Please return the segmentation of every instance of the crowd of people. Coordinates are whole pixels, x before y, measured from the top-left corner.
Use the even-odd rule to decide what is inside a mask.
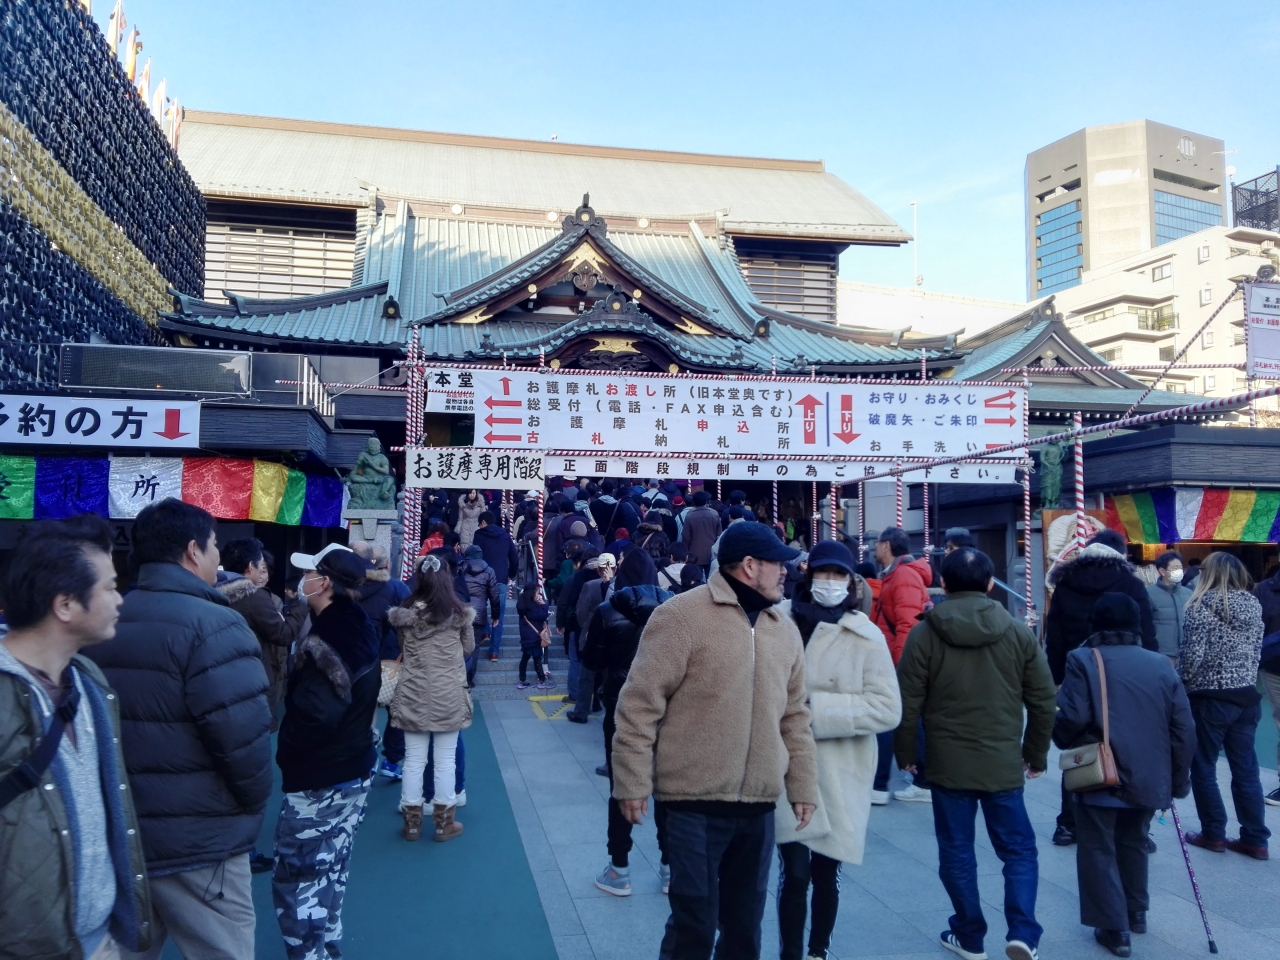
[[[1188,587],[1183,556],[1171,551],[1157,559],[1158,582],[1141,582],[1118,535],[1105,530],[1054,572],[1042,639],[990,596],[996,570],[965,530],[950,530],[942,557],[916,557],[902,529],[882,530],[866,562],[838,539],[804,544],[785,523],[765,524],[738,490],[724,503],[659,481],[633,486],[606,481],[563,485],[544,501],[533,491],[507,515],[481,491],[429,496],[427,534],[402,584],[382,547],[358,541],[289,557],[296,574],[281,599],[267,589],[274,558],[253,538],[218,545],[211,515],[173,498],[144,508],[133,525],[130,589],[120,596],[107,523],[91,515],[29,525],[0,579],[7,630],[0,643],[0,955],[18,957],[157,958],[170,938],[187,957],[252,957],[255,934],[251,874],[269,871],[276,918],[289,960],[323,960],[341,955],[342,907],[351,858],[375,775],[399,781],[403,840],[448,842],[464,834],[465,747],[478,656],[500,657],[507,600],[514,597],[520,647],[517,688],[554,688],[546,652],[561,643],[569,658],[567,719],[584,725],[599,713],[608,799],[606,862],[593,883],[609,895],[629,897],[633,827],[653,815],[669,909],[662,958],[756,958],[774,864],[781,960],[826,960],[839,911],[841,870],[862,863],[873,807],[896,800],[932,804],[941,880],[955,910],[938,943],[966,960],[983,960],[988,929],[978,890],[975,829],[979,809],[1004,872],[1007,958],[1038,960],[1037,841],[1023,801],[1024,784],[1047,771],[1051,742],[1063,750],[1061,810],[1052,843],[1076,846],[1081,920],[1109,952],[1124,957],[1147,927],[1150,821],[1190,793],[1202,827],[1185,838],[1203,850],[1268,859],[1265,803],[1254,746],[1264,684],[1280,725],[1280,574],[1255,586],[1241,562],[1225,552],[1209,555]],[[255,848],[272,791],[272,735],[282,794],[271,851]],[[1230,838],[1216,770],[1225,751],[1240,834]],[[889,793],[895,766],[907,785]]]

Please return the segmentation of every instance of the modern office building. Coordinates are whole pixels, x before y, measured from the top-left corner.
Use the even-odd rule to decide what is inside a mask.
[[[1175,358],[1189,337],[1196,337],[1181,362],[1188,364],[1244,364],[1245,356],[1242,306],[1230,303],[1204,331],[1200,329],[1241,278],[1255,276],[1262,265],[1280,266],[1280,233],[1247,228],[1219,226],[1206,229],[1084,273],[1077,285],[1054,294],[1054,300],[1074,335],[1110,363],[1123,366],[1142,365],[1148,369],[1132,373],[1137,380],[1150,383],[1159,369]],[[1216,397],[1229,396],[1245,389],[1244,369],[1172,369],[1160,385],[1166,390]],[[1263,409],[1276,409],[1274,401],[1261,401]]]
[[[1025,171],[1028,272],[1028,299],[1034,299],[1079,285],[1083,273],[1126,259],[1206,228],[1225,225],[1226,184],[1223,141],[1144,119],[1085,128],[1028,154]]]

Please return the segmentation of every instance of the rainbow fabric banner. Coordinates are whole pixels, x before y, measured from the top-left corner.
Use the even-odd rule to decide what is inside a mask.
[[[1105,500],[1108,527],[1125,536],[1129,542],[1143,544],[1175,543],[1187,540],[1261,543],[1280,541],[1280,490],[1266,490],[1223,488],[1166,488],[1130,494],[1108,495]]]
[[[58,457],[0,456],[0,519],[58,519],[89,511],[116,519],[133,519],[144,506],[172,496],[201,507],[217,518],[327,527],[341,527],[344,486],[339,477],[314,475],[265,461],[209,457],[173,458],[125,457]]]

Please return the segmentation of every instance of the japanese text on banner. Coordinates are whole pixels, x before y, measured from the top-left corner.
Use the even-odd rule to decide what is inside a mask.
[[[938,381],[887,385],[677,377],[629,377],[624,374],[585,375],[508,370],[478,370],[474,372],[477,448],[594,450],[605,452],[724,454],[797,457],[838,455],[931,457],[975,453],[1024,438],[1025,387],[985,386]]]
[[[411,447],[406,449],[406,485],[410,487],[478,487],[490,489],[523,489],[540,487],[544,478],[542,453],[534,451],[506,452],[486,449],[445,447],[429,448]]]
[[[199,446],[200,403],[187,401],[120,400],[67,396],[0,395],[0,444],[162,448],[190,448]]]
[[[472,413],[474,396],[473,371],[464,369],[450,368],[427,368],[424,376],[426,412],[463,413]]]

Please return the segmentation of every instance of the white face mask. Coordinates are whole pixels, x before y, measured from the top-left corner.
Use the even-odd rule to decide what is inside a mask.
[[[1184,576],[1184,572],[1182,569],[1168,570],[1167,576],[1170,581],[1176,584],[1181,582]]]
[[[323,592],[323,589],[310,593],[305,590],[308,583],[314,583],[318,580],[310,580],[304,579],[299,585],[298,594],[300,598],[307,599],[314,597]]]
[[[848,581],[828,580],[821,580],[815,579],[811,586],[811,595],[814,602],[825,607],[837,607],[847,598],[849,591],[849,585]]]

